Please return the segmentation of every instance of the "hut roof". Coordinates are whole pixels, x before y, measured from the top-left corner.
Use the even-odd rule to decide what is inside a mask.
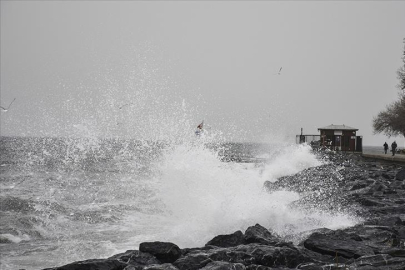
[[[331,125],[321,128],[318,128],[318,130],[349,130],[358,131],[358,129],[348,126],[344,125],[345,124],[341,125],[335,125],[331,124]]]

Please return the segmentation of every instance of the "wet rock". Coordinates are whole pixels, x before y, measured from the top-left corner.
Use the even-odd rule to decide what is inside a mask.
[[[216,261],[210,263],[206,266],[200,269],[205,270],[245,270],[246,268],[244,265],[240,264],[229,263],[229,262]]]
[[[375,268],[373,269],[405,269],[405,258],[396,258],[389,256],[391,255],[383,254],[377,254],[379,255],[365,256],[361,257],[357,259],[353,265],[356,269],[368,269],[365,267],[370,266]]]
[[[163,264],[157,264],[149,265],[143,268],[142,270],[178,270],[178,268],[177,268],[171,264],[167,263]]]
[[[404,257],[405,259],[405,249],[399,248],[384,248],[379,251],[382,254],[387,254],[393,257]]]
[[[386,248],[393,247],[400,247],[400,238],[397,230],[394,228],[386,226],[361,225],[360,225],[359,225],[342,230],[346,233],[355,233],[359,235],[363,240],[362,242],[369,247],[373,249],[374,253],[382,253],[381,250]]]
[[[300,265],[296,268],[298,269],[307,270],[324,270],[324,268],[321,264],[313,263],[305,263]]]
[[[403,170],[398,171],[395,177],[396,180],[403,181],[405,180],[405,169],[401,169]]]
[[[208,256],[210,256],[206,253],[202,252],[191,252],[184,256],[178,259],[173,263],[178,269],[183,270],[196,270],[201,268],[205,266],[212,261]]]
[[[181,252],[179,247],[172,243],[155,241],[157,242],[144,242],[140,244],[139,249],[142,253],[143,252],[149,253],[153,255],[160,261],[164,263],[170,263],[175,261],[181,256]]]
[[[222,248],[211,250],[210,251],[209,258],[213,261],[225,261],[235,263],[241,263],[245,265],[249,265],[255,263],[256,261],[255,257],[251,254],[253,249],[254,245],[238,245],[240,246],[229,248]]]
[[[80,261],[65,265],[65,266],[58,267],[49,269],[47,270],[102,270],[122,270],[128,265],[124,263],[114,259],[92,259],[90,260]]]
[[[160,264],[161,262],[154,256],[150,254],[135,250],[133,251],[130,250],[124,253],[115,255],[109,258],[112,259],[117,259],[122,262],[126,263],[132,266],[136,266],[138,268],[142,268],[145,266],[153,264]]]
[[[266,267],[266,266],[251,264],[253,265],[250,265],[246,266],[246,270],[273,270],[276,268]]]
[[[298,249],[293,249],[286,247],[274,247],[262,245],[256,245],[252,251],[251,250],[251,255],[255,258],[256,264],[271,267],[277,267],[284,266],[288,267],[293,268],[302,263],[311,261],[311,259],[297,250]]]
[[[362,180],[358,180],[356,181],[352,184],[350,189],[348,190],[354,191],[352,190],[357,190],[365,188],[369,186],[369,183],[366,181]]]
[[[276,244],[276,243],[281,240],[271,234],[267,229],[262,226],[258,224],[255,225],[248,228],[245,232],[245,242],[248,243],[258,243],[272,245]]]
[[[341,256],[347,258],[358,258],[365,255],[374,255],[373,250],[366,245],[361,241],[355,241],[349,237],[343,238],[341,234],[337,235],[332,234],[326,235],[318,233],[313,233],[308,239],[304,241],[304,247],[313,251],[323,254],[334,256]]]
[[[208,242],[207,242],[206,246],[213,245],[211,246],[224,247],[231,247],[246,243],[245,242],[243,232],[239,231],[237,231],[231,234],[222,235],[218,235]]]
[[[363,224],[367,225],[371,225],[386,226],[399,226],[403,225],[403,222],[400,217],[396,216],[391,216],[393,217],[387,217],[383,219],[378,218],[367,221]]]

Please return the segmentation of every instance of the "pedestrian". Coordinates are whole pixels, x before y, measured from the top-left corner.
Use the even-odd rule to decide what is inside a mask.
[[[395,156],[395,151],[396,153],[397,144],[395,140],[391,145],[393,155],[392,153],[392,156]]]
[[[384,151],[386,155],[387,153],[387,151],[389,147],[387,143],[385,142],[383,146],[384,146]]]

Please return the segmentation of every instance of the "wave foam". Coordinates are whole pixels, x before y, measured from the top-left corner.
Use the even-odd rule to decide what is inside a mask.
[[[317,166],[321,164],[311,152],[308,146],[293,145],[273,150],[272,157],[264,166],[257,166],[249,164],[231,162],[227,163],[221,162],[216,152],[205,147],[201,145],[179,145],[167,152],[160,167],[160,176],[158,181],[161,199],[164,203],[167,211],[165,238],[182,246],[195,246],[204,244],[215,235],[232,233],[237,230],[244,230],[249,226],[258,223],[281,235],[285,235],[323,227],[335,228],[353,225],[357,222],[348,214],[332,214],[314,210],[309,213],[299,209],[294,209],[290,204],[300,198],[300,194],[285,190],[269,193],[264,190],[262,183],[266,180],[276,181],[278,177],[293,174],[309,167]]]

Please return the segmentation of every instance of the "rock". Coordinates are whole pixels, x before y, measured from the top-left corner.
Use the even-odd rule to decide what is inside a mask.
[[[226,262],[217,261],[209,263],[207,266],[206,266],[200,269],[205,270],[244,270],[247,268],[242,264],[235,263],[237,264]]]
[[[308,239],[304,241],[304,247],[310,250],[323,254],[334,256],[341,256],[347,258],[358,258],[365,255],[374,255],[373,250],[366,245],[361,241],[356,241],[348,237],[344,238],[341,234],[336,236],[333,234],[325,235],[318,233],[313,233]]]
[[[250,265],[246,266],[246,270],[273,270],[276,268],[265,267],[267,266],[258,265],[252,264],[254,265]]]
[[[383,254],[387,254],[393,257],[404,257],[405,259],[405,249],[397,248],[385,248],[380,251],[382,255]]]
[[[369,186],[369,183],[365,181],[362,180],[358,180],[354,182],[349,190],[356,190],[365,188]]]
[[[298,269],[307,270],[323,270],[325,269],[322,265],[314,263],[305,263],[300,265],[296,268]]]
[[[400,217],[396,216],[391,216],[393,217],[387,217],[383,219],[375,219],[367,221],[363,224],[368,225],[373,225],[386,226],[390,226],[390,227],[394,226],[398,226],[402,225],[402,221]]]
[[[122,270],[128,265],[115,259],[92,259],[90,260],[80,261],[69,264],[64,266],[53,268],[51,269],[56,270]]]
[[[385,172],[384,173],[383,172],[381,176],[386,179],[389,180],[389,179],[393,179],[391,175]]]
[[[157,242],[144,242],[140,244],[139,249],[142,253],[143,252],[149,253],[153,255],[160,261],[164,263],[170,263],[175,261],[181,256],[181,252],[179,247],[172,243],[155,241]]]
[[[401,169],[403,170],[398,171],[395,177],[396,180],[403,181],[405,180],[405,169]]]
[[[183,270],[196,270],[201,268],[205,266],[209,263],[213,261],[209,258],[207,253],[199,252],[190,252],[185,256],[181,257],[178,259],[173,263],[178,269]]]
[[[149,265],[143,268],[142,270],[177,270],[179,269],[169,263],[164,263],[166,264],[157,264]]]
[[[385,204],[381,202],[380,202],[377,200],[366,198],[360,198],[358,201],[361,205],[366,206],[377,206],[381,207],[385,206]]]
[[[277,267],[284,266],[288,267],[293,268],[302,263],[309,262],[312,260],[300,252],[296,249],[292,249],[287,247],[274,247],[262,245],[256,245],[252,251],[251,250],[251,254],[255,259],[256,263],[264,266],[273,267]]]
[[[237,231],[232,234],[223,235],[219,235],[215,237],[206,244],[206,246],[213,245],[213,246],[222,247],[231,247],[243,244],[245,242],[243,233],[241,231]]]
[[[276,244],[279,240],[279,239],[272,235],[267,229],[262,226],[258,224],[254,225],[256,226],[247,227],[249,228],[245,231],[245,242],[248,243],[259,243],[268,245],[272,245]]]
[[[135,251],[131,256],[128,262],[128,264],[142,267],[147,265],[156,264],[160,264],[161,262],[154,256],[149,253],[145,253],[140,251]]]
[[[253,249],[255,245],[240,245],[236,247],[226,248],[222,248],[211,250],[210,251],[209,258],[213,261],[225,261],[235,263],[241,263],[245,265],[249,265],[255,263],[256,263],[256,261],[255,257],[251,254]]]
[[[112,256],[112,257],[107,258],[110,259],[116,259],[125,263],[127,263],[130,259],[131,256],[136,252],[138,251],[132,250],[127,250],[126,252],[117,254]]]
[[[142,268],[147,265],[156,264],[160,264],[161,262],[160,261],[156,259],[156,257],[148,253],[141,252],[136,250],[129,250],[124,253],[118,254],[113,256],[107,259],[116,259],[124,263],[126,263],[132,266],[134,266]]]
[[[357,268],[354,269],[368,269],[365,267],[370,266],[375,267],[371,269],[375,269],[405,269],[405,258],[394,258],[389,255],[385,254],[377,254],[379,255],[365,256],[361,257],[357,259],[356,260],[353,264],[353,266]]]

